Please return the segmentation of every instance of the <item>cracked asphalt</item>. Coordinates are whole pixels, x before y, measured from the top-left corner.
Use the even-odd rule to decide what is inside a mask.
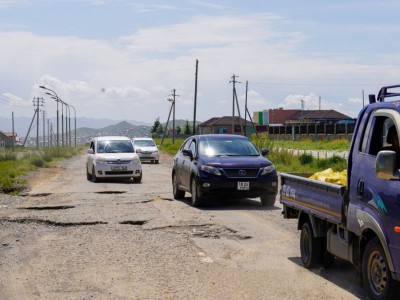
[[[277,202],[273,208],[262,208],[259,199],[222,199],[208,203],[201,209],[190,207],[189,193],[183,201],[173,200],[170,175],[173,158],[163,153],[159,164],[143,164],[143,180],[141,184],[115,181],[93,183],[86,180],[85,155],[60,162],[57,167],[40,170],[31,176],[29,193],[18,196],[0,195],[0,299],[222,299],[366,299],[354,267],[337,260],[331,269],[306,270],[301,265],[299,250],[299,235],[295,220],[284,220],[281,214],[281,205]]]

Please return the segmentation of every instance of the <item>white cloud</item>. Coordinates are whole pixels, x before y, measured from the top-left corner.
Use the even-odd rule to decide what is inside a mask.
[[[190,119],[192,115],[195,69],[195,60],[199,58],[198,99],[198,118],[204,120],[212,117],[232,114],[232,86],[229,82],[234,72],[242,83],[237,85],[237,92],[243,115],[245,86],[244,81],[249,80],[248,103],[250,112],[282,106],[286,108],[301,108],[300,100],[304,100],[305,109],[319,109],[319,95],[322,95],[321,109],[354,109],[353,114],[359,109],[357,105],[347,106],[347,101],[357,104],[355,99],[360,93],[361,87],[348,84],[355,78],[375,83],[368,92],[376,92],[386,79],[397,80],[400,72],[396,65],[387,64],[373,65],[356,63],[340,57],[315,58],[302,54],[299,49],[312,37],[296,30],[292,31],[279,29],[283,19],[279,16],[266,13],[253,14],[213,16],[196,16],[183,23],[142,29],[129,36],[122,37],[115,42],[69,36],[44,36],[28,32],[0,32],[0,47],[2,54],[0,65],[0,91],[6,92],[13,97],[24,99],[46,95],[38,86],[43,85],[55,90],[63,100],[75,106],[80,116],[119,119],[134,119],[151,123],[159,116],[166,119],[169,109],[167,98],[173,88],[180,95],[177,99],[176,113],[178,119]],[[258,86],[252,82],[266,83]],[[32,115],[32,107],[26,114]],[[337,101],[327,99],[343,99]]]

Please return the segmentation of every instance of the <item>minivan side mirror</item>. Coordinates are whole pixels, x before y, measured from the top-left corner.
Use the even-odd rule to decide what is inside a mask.
[[[399,172],[397,168],[397,156],[395,151],[385,150],[381,151],[379,151],[376,159],[375,166],[375,173],[376,177],[382,179],[386,180],[395,179],[399,179]]]

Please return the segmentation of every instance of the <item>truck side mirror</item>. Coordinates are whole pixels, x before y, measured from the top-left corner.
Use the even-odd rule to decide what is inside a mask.
[[[377,178],[384,179],[384,180],[397,179],[399,178],[398,174],[399,175],[397,167],[397,156],[395,151],[385,150],[381,151],[379,151],[376,159],[375,168],[375,174]]]

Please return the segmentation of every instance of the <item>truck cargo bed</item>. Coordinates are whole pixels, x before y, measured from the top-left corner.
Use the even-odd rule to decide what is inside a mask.
[[[285,205],[311,214],[328,221],[338,224],[342,223],[342,216],[343,198],[346,188],[340,185],[319,181],[307,178],[313,174],[301,173],[281,173],[281,185],[280,202]]]

